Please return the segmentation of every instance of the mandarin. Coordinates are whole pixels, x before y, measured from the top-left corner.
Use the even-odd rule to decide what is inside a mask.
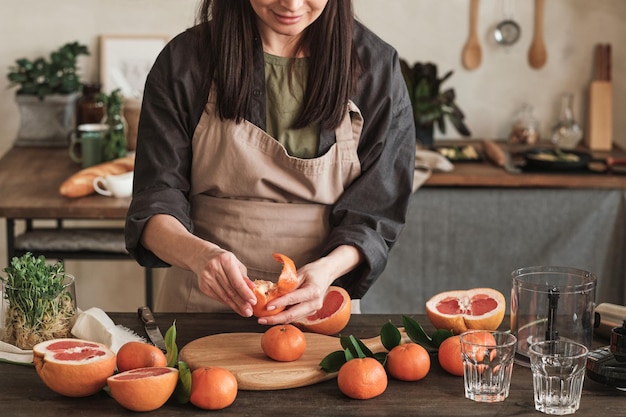
[[[337,378],[338,387],[343,394],[354,399],[368,399],[373,398],[383,393],[387,389],[388,380],[386,372],[382,364],[372,357],[367,357],[363,358],[356,358],[349,360],[341,366]]]
[[[450,336],[442,342],[438,349],[438,360],[441,367],[447,372],[456,376],[464,376],[463,361],[461,353],[460,336]]]
[[[428,373],[430,369],[430,357],[425,348],[415,343],[404,343],[394,347],[388,354],[386,364],[387,370],[391,376],[399,380],[408,381],[417,381],[423,379]]]
[[[157,347],[143,342],[132,341],[126,343],[118,350],[117,357],[117,368],[120,373],[128,370],[146,367],[163,367],[167,365],[167,359],[165,354]]]
[[[261,338],[261,347],[264,353],[273,360],[284,362],[290,362],[299,359],[304,353],[306,349],[306,339],[304,333],[296,327],[290,324],[273,326],[264,333]]]
[[[253,281],[254,285],[253,292],[257,301],[253,308],[253,314],[257,317],[263,317],[277,314],[284,310],[285,306],[272,310],[268,310],[267,305],[271,300],[295,290],[299,284],[295,265],[293,261],[285,255],[278,253],[273,253],[272,255],[276,261],[281,262],[283,267],[276,283],[270,281],[257,279]]]
[[[195,369],[192,373],[192,379],[191,392],[189,400],[192,404],[199,408],[207,410],[217,410],[225,408],[229,406],[235,401],[238,390],[238,384],[235,376],[229,370],[219,367],[203,367]]]

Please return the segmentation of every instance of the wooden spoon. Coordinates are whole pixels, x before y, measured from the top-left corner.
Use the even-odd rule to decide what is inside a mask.
[[[543,38],[543,19],[544,0],[535,0],[535,17],[533,38],[528,53],[528,60],[531,67],[535,69],[538,69],[544,66],[547,60],[547,53]]]
[[[479,0],[471,0],[470,7],[470,25],[469,36],[462,53],[462,62],[465,68],[469,70],[472,70],[480,66],[482,57],[482,53],[477,31],[478,14]]]

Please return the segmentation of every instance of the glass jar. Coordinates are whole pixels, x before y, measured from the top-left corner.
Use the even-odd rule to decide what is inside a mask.
[[[551,140],[556,147],[564,149],[573,149],[579,144],[582,139],[583,135],[582,129],[575,120],[573,116],[573,93],[566,93],[561,96],[559,120],[553,128]]]
[[[517,117],[512,126],[509,139],[511,144],[515,144],[534,145],[539,139],[539,124],[533,113],[533,108],[531,104],[524,103]]]
[[[77,126],[83,124],[99,123],[105,115],[105,109],[104,102],[98,98],[101,91],[101,86],[98,82],[91,84],[84,84],[82,90],[82,97],[77,102]]]

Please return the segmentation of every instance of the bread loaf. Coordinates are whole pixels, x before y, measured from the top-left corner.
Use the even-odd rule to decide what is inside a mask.
[[[93,185],[93,180],[99,176],[116,175],[128,172],[134,170],[134,155],[106,162],[83,169],[75,173],[62,183],[59,189],[60,194],[66,197],[73,198],[81,197],[89,195],[95,192]]]
[[[488,159],[496,165],[503,168],[506,163],[506,156],[504,152],[497,144],[490,140],[483,140],[482,145],[483,143],[483,149]]]

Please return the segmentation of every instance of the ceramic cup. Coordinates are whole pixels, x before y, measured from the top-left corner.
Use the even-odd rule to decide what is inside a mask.
[[[70,156],[73,161],[82,163],[82,167],[85,168],[101,163],[104,159],[104,146],[107,133],[109,129],[108,125],[104,124],[82,124],[77,127],[76,131],[70,134],[70,141],[69,152]]]
[[[132,195],[133,179],[133,171],[117,175],[109,175],[104,177],[100,176],[93,179],[93,184],[95,191],[102,195],[119,198],[128,197]]]

